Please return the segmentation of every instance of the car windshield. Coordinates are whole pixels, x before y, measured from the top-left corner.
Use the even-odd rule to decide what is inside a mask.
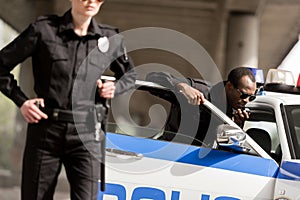
[[[292,146],[291,148],[293,156],[294,156],[298,159],[300,159],[300,106],[298,105],[288,105],[290,106],[285,106],[285,108],[287,116],[287,122],[289,131],[286,132],[290,134],[291,135],[288,135]]]

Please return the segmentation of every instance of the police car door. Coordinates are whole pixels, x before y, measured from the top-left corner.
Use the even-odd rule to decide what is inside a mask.
[[[300,184],[299,180],[300,174],[299,154],[300,124],[300,110],[299,106],[285,106],[277,99],[272,99],[269,97],[258,97],[257,101],[256,101],[247,105],[251,108],[251,115],[249,121],[246,122],[244,129],[259,145],[281,166],[276,177],[276,184],[274,187],[274,196],[272,199],[300,199]]]
[[[282,121],[284,125],[285,134],[281,135],[283,140],[282,145],[282,151],[281,149],[283,155],[281,164],[275,189],[275,199],[283,199],[281,200],[290,199],[300,199],[300,138],[300,105],[283,105],[280,107],[281,111],[283,120]]]

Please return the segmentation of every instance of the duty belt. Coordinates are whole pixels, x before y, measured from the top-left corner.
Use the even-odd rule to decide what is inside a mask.
[[[57,121],[74,123],[75,122],[79,123],[83,123],[88,121],[88,117],[91,116],[92,113],[91,112],[79,111],[66,110],[54,108],[55,109],[49,108],[41,108],[41,110],[47,114],[49,119],[52,120]]]

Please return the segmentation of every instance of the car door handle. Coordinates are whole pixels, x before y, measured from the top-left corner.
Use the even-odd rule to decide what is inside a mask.
[[[133,159],[131,158],[137,159],[141,159],[143,156],[143,154],[139,153],[132,152],[128,151],[122,150],[111,148],[106,148],[106,155],[112,157],[117,157],[123,159]]]

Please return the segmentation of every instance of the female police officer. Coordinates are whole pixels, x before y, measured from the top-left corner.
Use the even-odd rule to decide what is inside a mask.
[[[19,107],[23,116],[28,123],[27,138],[23,160],[22,183],[22,199],[32,200],[37,199],[53,199],[55,187],[62,164],[64,165],[70,186],[71,194],[71,199],[79,199],[83,200],[96,199],[98,189],[99,169],[99,162],[91,151],[99,152],[99,144],[95,139],[93,127],[87,125],[91,115],[88,110],[74,111],[74,96],[83,102],[87,102],[84,95],[88,95],[94,91],[94,102],[96,93],[103,98],[110,98],[133,87],[135,79],[135,74],[133,70],[133,64],[126,54],[121,37],[109,40],[117,35],[116,29],[106,25],[98,25],[94,18],[103,3],[103,0],[71,0],[72,8],[62,16],[53,15],[40,17],[0,52],[0,90]],[[38,98],[29,99],[23,92],[10,72],[17,64],[29,57],[32,57],[34,80],[34,89]],[[114,72],[117,80],[116,82],[102,82],[94,78],[100,76],[107,67]],[[77,87],[74,95],[74,86],[76,82],[87,84],[87,86]],[[78,136],[80,131],[84,133],[84,137]],[[38,101],[41,107],[35,106]],[[73,117],[78,120],[74,123]]]

